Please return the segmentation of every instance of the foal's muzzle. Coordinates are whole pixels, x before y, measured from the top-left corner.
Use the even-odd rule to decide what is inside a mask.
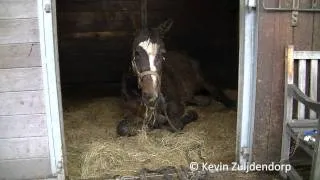
[[[145,104],[150,105],[154,104],[157,100],[158,98],[158,93],[142,93],[142,99]]]
[[[142,100],[146,105],[153,106],[156,102],[159,96],[160,86],[160,77],[157,75],[155,75],[155,72],[150,72],[148,73],[144,73],[144,76],[141,76],[140,82],[140,86],[142,94]]]
[[[151,70],[145,71],[139,72],[139,71],[136,65],[135,61],[132,61],[132,65],[133,69],[136,73],[138,77],[138,85],[142,92],[142,100],[146,105],[150,105],[151,106],[155,104],[158,98],[160,92],[161,82],[161,78],[160,73],[159,75],[157,71],[149,71]]]

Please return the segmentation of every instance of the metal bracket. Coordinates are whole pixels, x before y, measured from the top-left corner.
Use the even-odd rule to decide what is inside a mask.
[[[247,6],[250,8],[256,8],[256,0],[247,0]]]
[[[44,11],[47,13],[50,13],[51,11],[51,4],[47,3],[46,3],[44,7]]]
[[[242,147],[240,153],[241,156],[247,161],[249,161],[249,154],[250,156],[249,148],[247,147]]]
[[[297,27],[298,21],[298,13],[300,12],[296,11],[292,11],[291,20],[291,26],[295,27],[296,25]]]
[[[299,9],[300,1],[298,0],[293,0],[292,7],[294,10],[292,11],[291,22],[291,26],[293,26],[293,27],[297,26],[298,22],[298,18],[299,12],[297,10]],[[281,4],[281,0],[279,1]]]
[[[56,174],[54,175],[58,176],[57,175],[62,173],[63,171],[63,162],[62,161],[58,161],[56,166],[57,170]]]

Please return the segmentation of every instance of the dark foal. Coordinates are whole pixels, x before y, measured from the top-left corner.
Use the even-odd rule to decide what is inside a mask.
[[[209,104],[210,101],[203,102],[202,100],[195,98],[195,93],[203,89],[205,89],[218,100],[225,104],[228,108],[232,106],[233,102],[226,97],[221,91],[207,84],[203,79],[200,73],[197,63],[191,58],[183,54],[175,52],[166,52],[165,46],[162,39],[165,33],[172,25],[172,21],[167,21],[157,28],[151,29],[142,29],[135,38],[133,44],[133,57],[130,70],[123,78],[122,94],[124,95],[124,108],[127,112],[125,118],[118,124],[117,133],[122,136],[131,136],[135,135],[143,128],[150,130],[157,128],[165,128],[173,132],[181,131],[185,125],[198,119],[197,112],[185,108],[187,104],[195,104],[200,105]]]

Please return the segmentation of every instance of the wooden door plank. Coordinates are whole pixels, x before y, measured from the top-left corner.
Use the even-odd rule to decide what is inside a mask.
[[[4,116],[0,116],[0,139],[7,138],[15,138],[41,136],[47,136],[46,115],[44,114],[33,114],[31,115],[24,115]]]
[[[24,18],[33,18],[37,17],[37,0],[1,0],[0,3],[0,19],[5,19]]]
[[[41,90],[43,89],[42,72],[42,67],[34,67],[30,68],[24,68],[4,69],[0,69],[0,92],[21,91]]]
[[[274,46],[268,52],[272,51],[273,55],[273,58],[269,60],[272,65],[272,69],[273,69],[271,77],[272,81],[271,85],[272,89],[271,113],[270,117],[269,131],[267,139],[268,143],[268,162],[275,161],[280,156],[281,152],[281,145],[282,143],[280,138],[278,138],[282,136],[282,126],[279,126],[279,124],[283,124],[283,119],[284,93],[284,74],[285,66],[284,68],[285,56],[285,50],[288,45],[292,43],[292,30],[290,22],[291,18],[291,14],[287,12],[274,12],[275,19],[274,24],[275,31],[274,36]],[[288,4],[290,0],[283,0],[284,5]],[[292,79],[287,79],[290,81]]]
[[[42,90],[38,90],[40,91],[35,91],[13,92],[8,92],[0,93],[0,115],[6,116],[11,115],[21,115],[38,114],[45,113],[44,98],[44,94]]]
[[[293,31],[295,50],[297,51],[302,50],[304,51],[313,49],[312,48],[312,44],[313,24],[313,13],[305,12],[299,12],[298,23],[296,27],[294,27]],[[300,0],[300,8],[306,7],[310,7],[311,3],[311,0]]]
[[[26,159],[14,160],[0,161],[0,178],[3,179],[24,179],[28,176],[28,179],[45,179],[53,174],[51,174],[50,166],[50,162],[49,158],[34,158],[32,159]]]
[[[0,150],[0,161],[5,160],[25,159],[32,158],[44,158],[49,157],[48,137],[30,137],[26,138],[0,139],[0,145],[1,143]]]
[[[269,135],[268,130],[270,126],[271,113],[272,93],[272,73],[273,75],[272,59],[274,59],[274,54],[269,52],[274,48],[275,41],[273,37],[275,33],[275,25],[274,23],[276,16],[272,13],[263,12],[261,2],[258,11],[261,13],[258,17],[259,26],[258,24],[258,31],[264,33],[259,33],[258,42],[258,46],[259,50],[257,56],[257,84],[255,112],[254,132],[255,134],[253,140],[253,162],[265,162],[268,158],[268,143],[267,139]],[[272,0],[267,3],[276,4],[275,0]]]
[[[38,23],[38,19],[34,18],[35,19],[0,19],[0,44],[19,43],[35,42],[39,42],[39,34]]]
[[[0,64],[0,69],[5,68],[14,68],[35,67],[39,67],[41,66],[40,47],[39,43],[23,43],[19,44],[8,44],[0,45],[0,55],[1,59]]]

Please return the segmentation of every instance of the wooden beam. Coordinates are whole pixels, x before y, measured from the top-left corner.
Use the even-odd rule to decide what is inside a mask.
[[[133,36],[134,34],[134,32],[131,33],[127,31],[104,31],[102,32],[79,32],[62,34],[61,37],[62,38],[66,38],[71,39],[69,38],[82,39],[86,38],[89,39],[97,39],[101,40],[105,39],[107,40],[111,38],[120,37],[124,37]]]
[[[309,59],[307,60],[314,59],[318,59],[316,60],[320,59],[320,51],[295,51],[293,55],[293,58],[297,60],[304,59]]]
[[[289,122],[288,123],[289,126],[293,128],[312,128],[318,125],[319,119],[315,120],[306,119],[302,120],[300,120],[294,119]]]

